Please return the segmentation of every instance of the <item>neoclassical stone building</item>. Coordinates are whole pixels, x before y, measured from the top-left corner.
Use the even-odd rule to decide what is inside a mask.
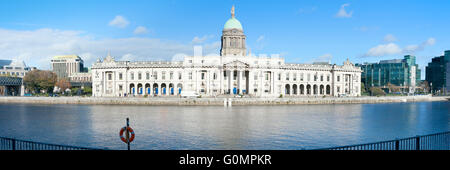
[[[93,96],[137,96],[141,95],[156,96],[175,96],[184,91],[193,91],[205,96],[234,95],[239,94],[257,97],[300,96],[360,96],[360,87],[361,69],[355,66],[347,60],[344,64],[340,66],[333,64],[291,64],[285,63],[283,58],[277,56],[267,57],[258,57],[247,53],[246,43],[246,37],[241,23],[236,19],[233,6],[231,13],[231,17],[225,24],[222,34],[220,56],[186,56],[183,61],[146,61],[142,62],[116,61],[109,54],[103,61],[99,60],[92,65]]]

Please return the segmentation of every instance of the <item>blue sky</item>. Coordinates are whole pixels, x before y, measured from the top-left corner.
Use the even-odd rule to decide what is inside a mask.
[[[204,53],[218,53],[220,48],[220,38],[223,25],[230,16],[230,9],[233,3],[236,7],[236,18],[242,22],[247,39],[247,44],[254,54],[279,54],[291,63],[309,63],[314,61],[331,60],[332,63],[341,64],[348,58],[354,63],[375,62],[380,60],[401,58],[407,54],[416,55],[419,66],[423,69],[432,57],[441,55],[446,50],[450,50],[450,34],[448,33],[450,12],[450,0],[435,0],[431,1],[421,0],[332,0],[276,0],[163,0],[156,1],[146,0],[123,1],[115,0],[67,0],[63,1],[49,0],[1,0],[0,8],[0,59],[22,59],[29,65],[44,69],[50,69],[50,58],[55,55],[76,54],[83,58],[88,66],[98,58],[105,57],[108,51],[118,60],[171,60],[175,54],[193,55],[193,45],[203,45]]]

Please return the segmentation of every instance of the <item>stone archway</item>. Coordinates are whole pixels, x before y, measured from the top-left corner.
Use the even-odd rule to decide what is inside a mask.
[[[308,84],[306,87],[307,91],[307,95],[311,95],[311,85]]]
[[[153,93],[154,95],[158,95],[160,93],[159,90],[160,92],[158,84],[156,83],[154,83],[153,86]]]
[[[316,95],[318,94],[318,86],[317,85],[313,85],[313,94]]]
[[[167,95],[168,94],[167,91],[167,85],[164,83],[162,83],[161,86],[161,95]]]
[[[320,95],[324,95],[325,91],[324,85],[320,85]]]
[[[301,84],[300,87],[300,94],[303,95],[305,94],[305,88],[303,84]]]
[[[327,95],[331,95],[331,87],[332,86],[328,85],[326,87],[326,93]]]
[[[290,86],[291,85],[287,84],[285,86],[285,95],[290,95],[291,89],[290,90]]]
[[[140,82],[137,86],[137,94],[141,95],[142,93],[143,95],[143,86]]]
[[[136,94],[136,91],[135,84],[131,83],[129,87],[130,88],[130,92],[129,90],[130,94],[134,94],[132,95]]]
[[[174,95],[175,93],[174,85],[171,83],[169,85],[169,93],[170,95]]]
[[[150,95],[151,93],[151,88],[149,83],[146,83],[145,86],[145,94]]]
[[[182,90],[183,87],[181,83],[177,84],[178,95],[179,94],[181,94]]]

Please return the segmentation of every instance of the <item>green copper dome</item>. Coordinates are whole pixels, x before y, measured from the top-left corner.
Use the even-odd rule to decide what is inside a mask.
[[[243,30],[241,23],[234,17],[230,18],[225,24],[224,29],[236,29]]]

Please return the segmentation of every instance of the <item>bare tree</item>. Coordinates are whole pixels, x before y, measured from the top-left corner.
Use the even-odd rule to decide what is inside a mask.
[[[56,86],[60,88],[61,92],[63,92],[64,93],[66,89],[70,89],[71,88],[71,84],[70,83],[67,79],[63,78],[61,79],[60,79],[56,82]]]

